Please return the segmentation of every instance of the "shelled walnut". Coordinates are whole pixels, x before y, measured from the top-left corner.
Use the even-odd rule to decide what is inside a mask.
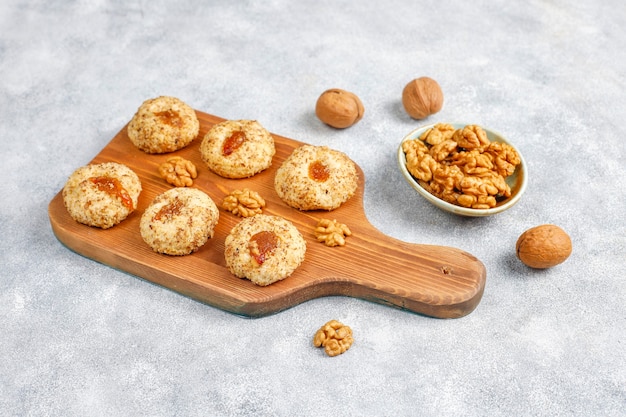
[[[193,185],[193,179],[197,178],[198,173],[195,165],[190,161],[178,156],[173,156],[168,159],[158,167],[158,171],[161,177],[165,179],[168,183],[177,187],[184,187]]]
[[[352,234],[347,225],[340,223],[335,220],[324,219],[320,219],[314,231],[316,237],[319,242],[323,242],[327,246],[344,246],[346,243],[344,238]]]
[[[266,207],[266,202],[258,193],[247,188],[240,190],[235,190],[225,197],[222,204],[223,209],[232,212],[232,213],[241,217],[250,217],[262,213],[262,209]]]
[[[331,320],[321,327],[315,334],[313,340],[314,347],[324,347],[325,353],[331,357],[339,355],[343,353],[349,349],[353,342],[353,336],[352,329],[349,327],[336,320]]]
[[[403,142],[402,147],[406,157],[406,168],[425,190],[449,203],[464,207],[476,209],[494,208],[499,201],[511,196],[511,189],[505,178],[512,174],[521,162],[521,158],[515,149],[506,143],[490,141],[484,129],[476,125],[467,125],[456,130],[451,124],[437,123],[417,138]]]

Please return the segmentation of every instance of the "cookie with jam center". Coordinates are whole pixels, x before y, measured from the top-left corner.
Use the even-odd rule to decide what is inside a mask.
[[[62,191],[64,205],[73,219],[80,223],[105,229],[115,226],[125,219],[137,208],[138,198],[142,190],[142,186],[139,178],[135,172],[125,165],[113,162],[90,164],[76,169],[69,177]]]
[[[278,216],[258,214],[257,215],[243,219],[233,228],[225,240],[225,258],[227,266],[231,273],[240,278],[246,278],[260,286],[266,286],[289,277],[301,264],[304,260],[306,252],[306,241],[296,227],[290,221]]]
[[[158,195],[144,212],[140,221],[140,232],[143,239],[155,252],[170,255],[187,255],[197,251],[201,247],[213,236],[215,227],[219,219],[219,211],[213,200],[205,193],[199,189],[186,187],[176,187]]]
[[[160,96],[143,102],[129,123],[127,129],[128,136],[132,143],[141,150],[150,154],[159,154],[177,151],[189,145],[199,134],[199,122],[195,110],[178,98],[166,96]]]
[[[325,146],[303,145],[294,150],[277,170],[274,183],[277,194],[287,205],[304,211],[313,210],[332,210],[338,208],[355,194],[358,186],[358,174],[355,163],[345,154]]]
[[[222,177],[236,179],[251,177],[260,172],[270,167],[275,153],[275,146],[273,136],[256,120],[227,120],[211,127],[204,137],[200,147],[201,155],[203,160],[211,171]]]

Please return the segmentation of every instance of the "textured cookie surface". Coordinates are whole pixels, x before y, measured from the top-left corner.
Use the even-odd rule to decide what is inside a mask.
[[[207,133],[203,139],[200,149],[202,158],[210,170],[223,177],[230,178],[245,178],[250,177],[266,169],[271,165],[275,150],[274,140],[270,133],[258,122],[253,120],[229,120],[214,125]]]
[[[91,164],[79,168],[70,175],[62,191],[64,204],[72,218],[78,222],[87,225],[107,229],[119,223],[135,210],[142,188],[140,180],[136,174],[129,168],[122,164],[111,162],[97,164]]]
[[[162,96],[144,101],[128,124],[127,133],[132,143],[144,152],[152,154],[158,154],[176,151],[188,145],[199,135],[199,121],[194,110],[184,102],[174,97]]]
[[[275,177],[275,189],[280,198],[290,206],[302,210],[334,210],[353,196],[358,186],[358,174],[354,162],[342,152],[323,146],[304,145],[295,149],[277,170]]]
[[[140,221],[140,232],[143,239],[155,252],[171,255],[186,255],[196,251],[201,247],[213,236],[214,228],[219,219],[219,210],[211,198],[206,193],[194,188],[178,187],[169,190],[157,196],[145,211]]]
[[[231,273],[240,278],[246,278],[258,285],[265,286],[286,278],[292,274],[304,260],[306,251],[306,242],[296,227],[289,221],[281,217],[259,214],[240,221],[230,232],[225,241],[225,257],[226,263]]]

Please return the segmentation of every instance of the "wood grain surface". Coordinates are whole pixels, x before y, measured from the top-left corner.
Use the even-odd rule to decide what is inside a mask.
[[[266,287],[261,287],[231,274],[226,267],[224,257],[224,241],[231,228],[241,219],[221,209],[214,236],[196,253],[180,257],[158,254],[152,251],[142,239],[139,232],[140,217],[153,198],[172,187],[158,176],[157,167],[173,154],[149,155],[139,150],[129,141],[125,126],[91,162],[96,163],[113,161],[125,164],[135,171],[141,179],[143,190],[140,196],[137,210],[121,223],[111,229],[103,230],[76,223],[65,209],[60,191],[49,203],[49,217],[53,231],[60,242],[75,252],[99,262],[129,273],[215,307],[243,316],[260,317],[281,311],[317,297],[336,295],[355,297],[437,318],[459,318],[472,312],[480,302],[485,286],[486,270],[482,262],[469,253],[450,247],[407,243],[382,234],[368,222],[363,207],[364,174],[359,166],[359,188],[356,195],[336,210],[303,212],[286,206],[274,191],[273,180],[276,169],[302,142],[275,135],[276,155],[269,169],[248,179],[225,179],[210,172],[201,159],[199,149],[201,139],[211,126],[224,119],[197,111],[200,122],[200,136],[188,147],[174,153],[195,163],[200,173],[193,186],[203,190],[220,206],[223,199],[230,191],[246,187],[259,192],[267,202],[265,214],[281,216],[293,222],[307,240],[306,259],[291,277]],[[313,231],[320,218],[335,219],[348,225],[352,232],[345,247],[328,247],[316,241]]]

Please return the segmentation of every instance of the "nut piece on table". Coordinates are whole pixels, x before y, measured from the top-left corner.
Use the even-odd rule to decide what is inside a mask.
[[[443,106],[444,99],[442,90],[438,83],[433,79],[428,77],[420,77],[409,82],[404,88],[402,94],[402,103],[407,113],[414,119],[423,119],[432,114],[439,112]]]
[[[320,219],[314,231],[316,237],[319,242],[323,242],[327,246],[333,247],[336,246],[345,246],[345,237],[349,236],[352,234],[347,225],[340,223],[335,220]]]
[[[158,171],[161,177],[165,179],[170,184],[179,187],[191,186],[193,183],[193,179],[197,178],[197,170],[194,164],[190,161],[178,156],[174,156],[167,159],[167,161],[163,163],[158,167]]]
[[[364,111],[364,107],[360,99],[353,93],[340,89],[328,89],[321,94],[317,101],[315,111],[318,118],[323,122],[335,128],[341,129],[349,127],[355,124],[363,117]]]
[[[534,227],[524,232],[518,239],[516,243],[516,253],[518,258],[526,265],[532,268],[541,269],[549,268],[557,265],[565,261],[571,253],[572,249],[572,244],[569,235],[562,229],[555,225],[547,224]]]
[[[227,210],[240,217],[250,217],[262,213],[262,209],[265,208],[266,204],[265,200],[256,192],[246,188],[239,190],[235,190],[225,197],[222,204],[223,209]]]
[[[313,343],[315,347],[324,347],[325,353],[329,356],[336,356],[343,353],[349,349],[353,342],[353,336],[351,328],[336,320],[332,320],[328,322],[317,331],[314,336]]]

